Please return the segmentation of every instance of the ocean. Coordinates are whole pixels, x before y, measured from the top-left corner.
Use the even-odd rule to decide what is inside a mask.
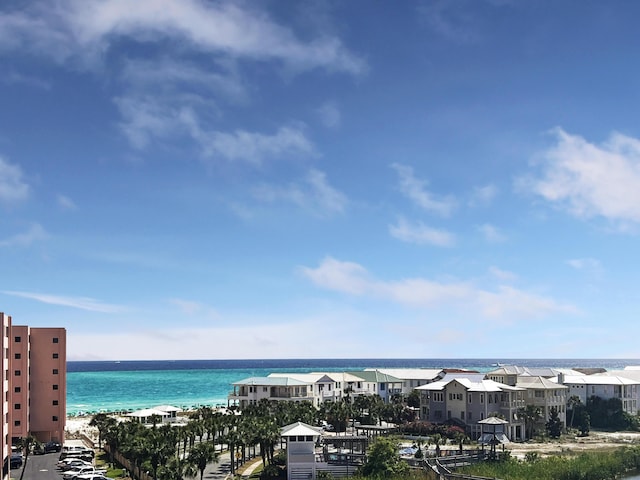
[[[301,359],[270,360],[202,360],[148,361],[70,361],[67,365],[67,415],[71,416],[101,412],[126,411],[162,405],[170,405],[187,409],[202,406],[226,406],[228,393],[233,389],[233,383],[252,376],[265,376],[272,372],[348,371],[369,368],[461,368],[487,372],[499,365],[517,365],[531,367],[554,367],[559,368],[600,367],[608,370],[621,369],[628,365],[640,365],[640,360],[636,359]]]

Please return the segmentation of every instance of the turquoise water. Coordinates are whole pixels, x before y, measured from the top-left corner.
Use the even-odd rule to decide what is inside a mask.
[[[191,408],[203,405],[214,406],[227,404],[227,398],[233,383],[252,376],[265,376],[272,372],[297,372],[357,370],[369,367],[388,368],[467,368],[484,372],[495,368],[497,364],[514,364],[533,367],[601,367],[609,369],[622,368],[626,365],[639,365],[640,360],[582,360],[466,359],[321,359],[317,360],[233,360],[106,362],[69,362],[67,377],[67,415],[105,411],[124,411],[163,405]]]

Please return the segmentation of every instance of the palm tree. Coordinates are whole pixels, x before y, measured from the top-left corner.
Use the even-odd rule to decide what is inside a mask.
[[[218,455],[212,443],[206,442],[200,442],[191,449],[187,458],[188,463],[197,469],[200,473],[200,480],[203,479],[204,472],[209,462],[218,462]]]
[[[526,405],[526,407],[520,409],[519,412],[523,419],[525,424],[525,431],[527,434],[527,438],[532,438],[533,436],[534,425],[542,415],[542,412],[540,407],[532,405]]]
[[[580,397],[573,395],[568,399],[567,404],[568,409],[570,409],[572,413],[571,416],[570,427],[573,428],[574,421],[575,415],[575,411],[578,406],[582,404]]]
[[[32,445],[36,442],[36,438],[29,434],[21,440],[21,445],[25,452],[24,462],[20,477],[20,480],[23,480],[23,478]]]
[[[117,423],[116,419],[104,413],[98,413],[92,417],[89,426],[93,426],[97,428],[98,432],[98,448],[102,449],[102,440],[106,432],[111,428]]]

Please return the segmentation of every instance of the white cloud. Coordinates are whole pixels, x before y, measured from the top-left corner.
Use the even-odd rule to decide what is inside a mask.
[[[22,172],[19,166],[11,164],[0,156],[0,202],[7,204],[10,204],[19,201],[25,200],[29,195],[30,190],[28,185],[23,181]]]
[[[123,307],[116,305],[103,303],[88,297],[70,297],[47,294],[19,291],[3,291],[4,294],[33,300],[47,304],[67,307],[94,312],[105,313],[119,313],[125,310]]]
[[[0,240],[0,247],[25,247],[31,245],[36,242],[44,240],[48,238],[48,234],[42,226],[38,224],[32,224],[27,231],[4,239],[5,240]]]
[[[553,312],[576,313],[576,308],[570,305],[561,304],[550,298],[516,289],[508,286],[500,286],[495,292],[479,288],[468,282],[446,283],[420,278],[407,279],[396,281],[384,281],[373,278],[364,267],[356,263],[340,261],[327,256],[317,268],[301,267],[300,272],[313,283],[319,287],[352,295],[372,297],[414,307],[431,308],[438,305],[456,309],[467,309],[487,319],[509,321],[523,320],[543,316]]]
[[[498,190],[496,186],[492,184],[474,188],[472,194],[469,204],[472,206],[485,206],[490,204],[498,194]]]
[[[506,281],[510,282],[514,281],[518,278],[516,274],[512,272],[506,271],[492,265],[489,269],[489,273],[497,278],[502,281]]]
[[[213,308],[200,302],[176,298],[172,298],[168,302],[177,307],[182,314],[192,316],[197,315],[207,320],[216,320],[220,319],[220,314]]]
[[[344,48],[340,40],[332,36],[324,36],[304,42],[289,29],[277,24],[253,4],[215,3],[193,0],[175,0],[132,2],[125,0],[72,0],[64,3],[48,2],[34,2],[22,11],[0,14],[0,49],[29,51],[53,56],[60,62],[74,58],[81,59],[86,64],[94,63],[109,49],[111,42],[119,38],[127,38],[146,42],[169,39],[177,46],[187,45],[203,53],[257,60],[276,60],[293,70],[305,70],[319,68],[356,74],[364,73],[367,68],[364,61]]]
[[[338,107],[335,102],[325,102],[318,110],[318,114],[323,125],[329,128],[336,128],[340,126],[341,122],[341,113]]]
[[[285,186],[276,186],[264,184],[253,190],[255,195],[260,201],[269,202],[283,201],[292,203],[302,208],[308,209],[320,213],[342,213],[345,209],[348,203],[347,197],[328,183],[325,173],[314,169],[311,169],[302,181],[291,183]]]
[[[601,264],[599,260],[591,258],[577,258],[575,259],[570,259],[565,262],[573,268],[579,270],[601,270]]]
[[[507,237],[496,227],[492,225],[488,224],[483,224],[478,227],[478,229],[484,237],[487,242],[494,243],[501,243],[507,240]]]
[[[450,247],[456,244],[456,240],[455,235],[449,232],[428,227],[421,222],[412,224],[403,218],[399,218],[395,225],[389,225],[389,231],[392,236],[404,242],[420,244],[427,244],[445,247]]]
[[[451,196],[439,197],[430,192],[425,188],[428,182],[416,178],[411,167],[396,163],[390,165],[398,173],[400,184],[400,191],[422,209],[444,216],[449,215],[455,207],[455,201]]]
[[[542,153],[542,171],[538,178],[521,179],[520,185],[580,218],[602,217],[616,222],[640,222],[640,140],[617,133],[612,134],[607,141],[599,145],[590,142],[579,136],[570,134],[557,127],[554,131],[557,143],[553,147]]]
[[[58,195],[57,196],[57,201],[58,205],[64,209],[70,210],[74,210],[78,208],[77,207],[75,203],[68,197],[64,195],[60,194]]]

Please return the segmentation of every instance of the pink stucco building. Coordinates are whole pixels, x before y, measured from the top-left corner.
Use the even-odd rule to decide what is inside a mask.
[[[66,419],[66,330],[62,328],[39,328],[13,324],[10,316],[0,313],[0,322],[2,326],[2,368],[3,374],[2,433],[3,479],[9,478],[9,460],[11,443],[17,439],[31,435],[41,442],[54,440],[63,443]]]

